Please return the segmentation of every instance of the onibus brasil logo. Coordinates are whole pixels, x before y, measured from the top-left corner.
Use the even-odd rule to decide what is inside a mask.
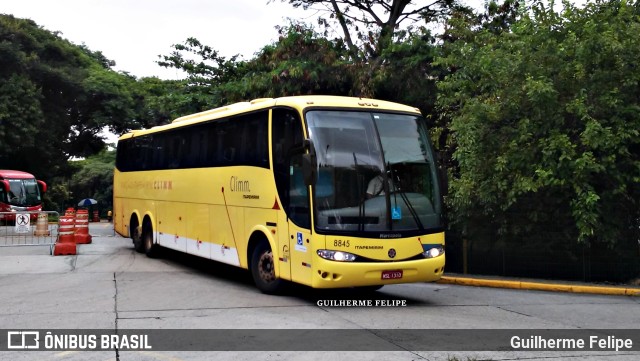
[[[7,350],[110,350],[114,349],[125,350],[132,350],[153,349],[149,342],[148,335],[136,334],[124,334],[120,335],[116,334],[53,334],[47,331],[42,339],[39,331],[7,331]]]

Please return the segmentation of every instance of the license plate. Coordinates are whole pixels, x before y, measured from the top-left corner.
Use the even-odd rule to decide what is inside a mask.
[[[382,271],[381,275],[381,279],[386,280],[395,279],[399,279],[403,277],[403,271],[401,270],[393,270],[389,271]]]

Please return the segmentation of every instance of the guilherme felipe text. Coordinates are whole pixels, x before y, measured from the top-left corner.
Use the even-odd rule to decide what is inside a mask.
[[[548,338],[537,336],[524,337],[514,336],[510,338],[510,345],[513,349],[524,350],[530,349],[543,350],[575,350],[579,349],[605,351],[612,351],[631,350],[633,347],[633,340],[629,339],[617,338],[613,336],[602,337],[598,336],[590,336],[587,338]]]

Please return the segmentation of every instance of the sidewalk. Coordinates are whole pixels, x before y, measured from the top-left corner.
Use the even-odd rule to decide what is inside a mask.
[[[553,280],[536,280],[512,278],[507,278],[495,276],[482,276],[470,275],[448,274],[440,279],[437,283],[444,284],[452,284],[470,286],[533,290],[560,292],[585,293],[592,294],[613,295],[640,296],[640,287],[626,286],[610,286],[590,284],[577,282]]]

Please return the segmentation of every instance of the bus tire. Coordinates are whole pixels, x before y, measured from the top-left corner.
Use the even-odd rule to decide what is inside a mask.
[[[144,245],[142,241],[141,230],[141,229],[138,224],[137,220],[131,222],[130,232],[134,247],[134,248],[137,252],[142,253],[144,252]]]
[[[251,260],[251,272],[255,284],[260,291],[267,294],[275,294],[282,290],[284,281],[276,277],[275,272],[273,252],[266,241],[261,241],[254,249]]]
[[[144,251],[148,258],[156,258],[159,253],[159,246],[154,243],[153,236],[153,232],[149,222],[145,222],[145,226],[143,227],[141,244],[142,242]]]

